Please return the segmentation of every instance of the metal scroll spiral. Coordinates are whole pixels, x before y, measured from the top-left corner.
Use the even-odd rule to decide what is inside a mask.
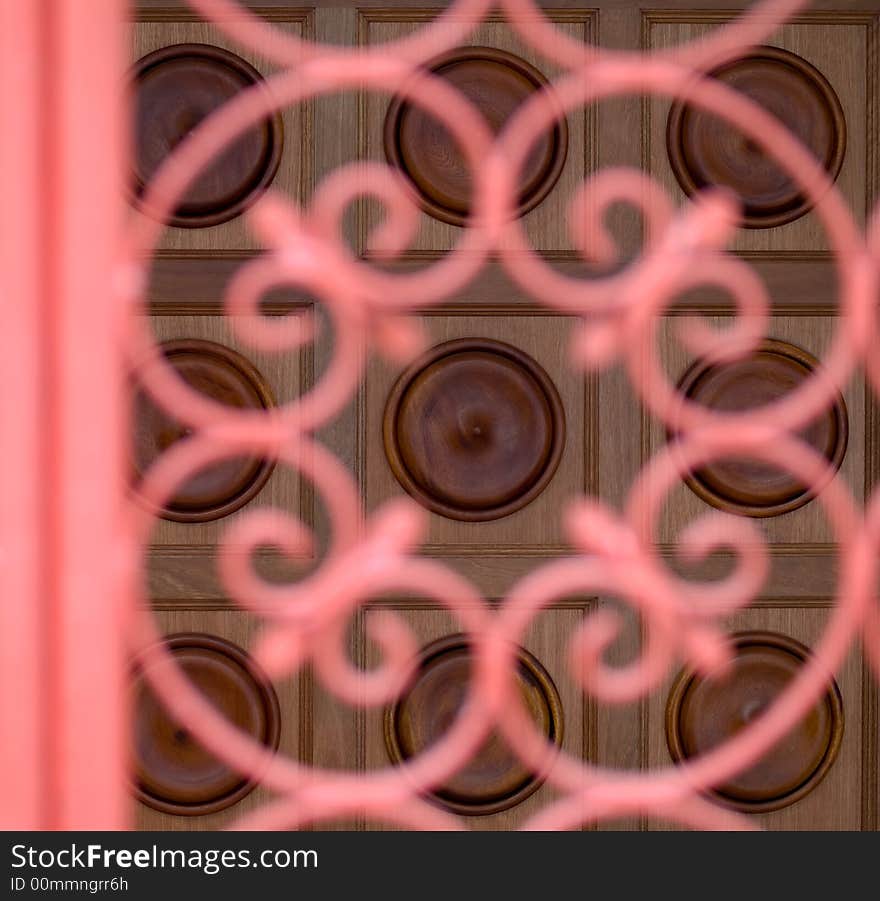
[[[160,457],[145,477],[141,492],[157,510],[189,475],[215,461],[248,453],[276,460],[311,482],[331,521],[330,545],[315,569],[295,584],[269,584],[254,570],[252,551],[268,543],[296,556],[315,544],[309,525],[281,509],[245,511],[227,528],[217,553],[221,581],[228,595],[262,622],[252,653],[269,675],[282,678],[311,665],[326,692],[351,705],[383,705],[400,695],[412,673],[417,640],[397,614],[370,617],[370,637],[384,652],[379,668],[362,672],[346,657],[346,628],[366,601],[392,591],[426,598],[449,611],[473,646],[475,663],[465,705],[445,737],[406,764],[365,773],[324,770],[269,752],[225,721],[163,652],[152,615],[141,613],[131,639],[163,704],[220,760],[271,789],[276,799],[237,821],[238,828],[295,828],[355,816],[412,828],[463,828],[464,822],[423,799],[467,761],[493,730],[501,733],[522,762],[553,785],[557,798],[529,818],[527,829],[570,828],[635,815],[696,827],[753,828],[753,821],[709,801],[706,791],[753,763],[815,703],[851,647],[860,640],[880,677],[880,620],[873,589],[880,524],[880,496],[860,506],[841,477],[829,482],[825,462],[797,436],[863,365],[874,390],[880,392],[880,363],[873,347],[880,252],[880,209],[863,231],[818,163],[771,115],[718,81],[694,77],[762,40],[803,4],[798,0],[770,0],[677,52],[629,53],[583,45],[562,34],[530,0],[503,0],[498,5],[520,40],[563,70],[551,87],[522,106],[497,138],[463,97],[419,65],[462,43],[495,5],[489,0],[459,0],[413,36],[367,49],[315,44],[293,37],[227,0],[190,0],[192,7],[242,47],[271,59],[282,71],[227,103],[180,145],[149,186],[144,202],[152,211],[133,229],[122,289],[133,310],[126,345],[154,400],[192,432]],[[528,297],[580,320],[569,354],[573,371],[599,370],[621,362],[642,404],[677,440],[658,450],[642,469],[621,512],[592,497],[571,497],[563,519],[575,555],[535,566],[496,607],[444,563],[418,556],[428,514],[408,499],[390,502],[365,519],[353,476],[316,436],[358,392],[367,350],[403,364],[423,350],[426,339],[409,313],[451,299],[479,273],[492,255]],[[188,185],[237,135],[276,110],[345,90],[399,94],[438,119],[456,139],[472,173],[475,196],[468,225],[451,251],[417,272],[392,271],[354,253],[341,236],[347,208],[368,195],[384,207],[384,219],[371,239],[387,261],[404,251],[415,234],[419,210],[398,174],[377,162],[346,165],[322,180],[307,206],[271,190],[244,215],[266,250],[243,265],[228,288],[224,307],[242,342],[254,349],[293,353],[313,340],[314,324],[299,318],[262,316],[259,301],[272,287],[295,286],[318,299],[335,331],[334,355],[312,388],[284,407],[260,412],[232,412],[194,391],[164,361],[144,317],[148,262],[170,213]],[[748,262],[724,251],[738,224],[737,201],[721,190],[703,192],[678,209],[660,185],[636,169],[605,169],[586,179],[569,203],[570,234],[586,263],[609,265],[619,252],[602,222],[609,207],[622,203],[638,209],[646,228],[639,256],[600,278],[580,279],[556,271],[532,248],[515,213],[517,173],[540,134],[569,112],[625,94],[683,99],[728,121],[770,155],[812,202],[834,253],[839,283],[839,324],[818,372],[784,399],[749,413],[715,414],[680,397],[659,362],[655,322],[684,290],[709,283],[729,294],[737,314],[723,332],[694,319],[677,336],[691,353],[723,361],[741,358],[766,334],[768,293]],[[616,704],[644,697],[682,663],[704,673],[731,658],[721,618],[755,600],[768,571],[767,545],[751,521],[714,512],[699,517],[680,537],[677,552],[694,561],[724,547],[737,562],[722,580],[698,584],[677,576],[654,548],[659,510],[685,471],[733,454],[754,456],[815,487],[839,549],[839,575],[833,609],[811,660],[772,707],[727,743],[685,765],[642,772],[606,769],[548,746],[525,712],[515,688],[513,650],[542,608],[569,593],[613,595],[637,611],[646,637],[639,658],[619,668],[604,659],[621,626],[610,611],[590,613],[569,640],[568,657],[574,680],[599,703]],[[145,550],[154,515],[138,511]]]

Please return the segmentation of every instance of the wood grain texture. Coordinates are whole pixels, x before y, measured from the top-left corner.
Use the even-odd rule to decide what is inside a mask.
[[[543,251],[570,252],[573,248],[568,236],[565,212],[577,186],[594,167],[594,115],[590,110],[577,112],[568,118],[568,154],[561,176],[550,194],[524,218],[526,232],[533,245]],[[405,9],[389,10],[378,12],[361,12],[359,40],[362,44],[375,44],[404,36],[423,26],[432,15]],[[503,22],[492,19],[478,26],[468,39],[469,45],[501,49],[522,58],[551,80],[560,71],[521,43]],[[386,96],[370,94],[362,99],[362,156],[384,162],[384,123],[389,101]],[[460,228],[423,215],[420,232],[409,250],[416,252],[443,251],[452,247],[460,236]],[[595,15],[593,10],[584,9],[566,13],[547,12],[561,31],[580,41],[590,41],[593,34]],[[360,248],[365,249],[367,232],[378,222],[378,213],[371,207],[363,207],[360,231]]]
[[[587,409],[586,380],[569,372],[566,359],[569,322],[564,318],[537,315],[517,318],[436,314],[423,317],[432,343],[438,344],[451,339],[488,338],[511,344],[537,361],[558,388],[565,414],[567,440],[556,473],[545,489],[526,507],[502,519],[484,523],[463,522],[432,515],[428,539],[428,550],[456,545],[476,554],[501,546],[508,548],[541,548],[546,554],[563,546],[559,526],[559,512],[564,501],[573,494],[584,491],[585,469],[584,444],[585,416],[593,416],[595,411]],[[399,372],[377,362],[370,362],[366,380],[365,441],[365,489],[369,508],[373,508],[382,500],[401,492],[385,457],[382,444],[383,415],[388,394]]]
[[[149,595],[159,602],[201,609],[225,608],[232,605],[218,580],[214,547],[209,545],[154,545],[147,557]],[[471,581],[486,596],[502,595],[519,579],[531,572],[537,565],[571,552],[552,548],[495,545],[475,554],[469,546],[435,546],[429,549],[430,557],[436,557]],[[810,597],[823,597],[833,590],[836,560],[829,551],[827,555],[815,555],[802,562],[785,556],[773,561],[778,569],[773,575],[769,590],[782,597],[800,594],[798,574],[804,572]],[[290,580],[290,568],[268,553],[258,564],[259,571],[278,581]],[[723,560],[713,560],[713,565],[706,570],[708,575],[725,569]],[[583,592],[572,595],[572,601],[584,600],[592,595]]]
[[[196,315],[217,316],[225,314],[225,295],[231,280],[255,255],[255,251],[224,251],[222,255],[213,254],[207,256],[195,250],[170,257],[164,256],[154,260],[150,272],[146,299],[151,312],[157,315]],[[297,310],[302,311],[312,307],[312,299],[293,286],[275,288],[261,299],[261,310],[266,314],[284,314]]]
[[[549,674],[559,692],[565,724],[562,746],[567,752],[580,756],[590,756],[591,713],[582,694],[569,678],[565,650],[568,637],[584,615],[585,607],[564,609],[548,609],[537,616],[521,644],[539,661]],[[419,642],[424,645],[461,630],[454,615],[430,605],[411,605],[405,599],[372,605],[364,614],[365,623],[377,610],[392,608],[403,617]],[[494,814],[468,817],[466,827],[478,831],[516,829],[531,814],[545,806],[555,794],[551,786],[546,783],[516,806]],[[385,743],[383,710],[369,710],[363,718],[366,769],[371,770],[390,765]],[[373,666],[378,662],[374,646],[363,646],[365,666]]]
[[[807,545],[820,545],[834,540],[818,500],[814,500],[797,510],[760,521],[760,526],[770,543],[802,546],[807,552]],[[850,429],[846,453],[837,478],[842,478],[857,498],[862,497],[864,474],[864,391],[861,383],[856,382],[849,385],[844,393]],[[836,324],[834,317],[790,316],[774,316],[767,329],[767,337],[787,342],[803,349],[821,361]],[[682,483],[669,496],[660,520],[659,537],[661,543],[672,542],[683,526],[708,509],[705,503]],[[668,318],[662,323],[659,340],[660,356],[674,385],[692,362],[675,338],[676,318]],[[646,452],[650,454],[664,442],[664,432],[658,423],[651,421],[646,423]],[[724,317],[710,317],[708,321],[721,328],[725,321]]]
[[[636,701],[625,704],[595,703],[595,732],[594,747],[586,757],[611,770],[637,771],[646,767],[647,753],[642,701]],[[638,615],[632,608],[612,597],[600,597],[594,604],[599,610],[612,613],[620,619],[621,631],[616,640],[602,657],[611,667],[625,667],[638,658],[642,644],[641,626]],[[627,817],[601,822],[596,828],[600,831],[638,831],[643,827],[639,817]]]
[[[774,310],[780,313],[813,311],[817,315],[827,315],[837,312],[838,275],[834,262],[821,252],[776,252],[771,255],[755,252],[739,251],[736,256],[745,261],[765,283]],[[535,315],[535,301],[514,283],[495,262],[491,261],[459,293],[442,305],[446,312],[496,313],[506,315]],[[696,286],[676,300],[676,306],[669,315],[676,315],[685,310],[730,311],[732,306],[730,297],[713,286]],[[162,261],[155,268],[153,295],[158,306],[169,303],[170,283],[173,278],[195,279],[193,260],[175,259]],[[585,264],[570,257],[553,259],[553,267],[571,278],[589,279],[592,275]],[[413,255],[388,267],[395,272],[410,273],[424,267],[436,255],[427,252]],[[226,278],[219,267],[221,263],[231,271],[237,264],[231,260],[211,261],[218,267],[214,279]],[[622,234],[638,246],[639,231]],[[565,315],[553,310],[541,309],[544,316]],[[208,305],[208,298],[199,296],[193,300]],[[615,208],[608,215],[614,219]]]
[[[250,53],[225,38],[214,26],[191,20],[175,21],[170,18],[163,21],[139,21],[130,25],[130,42],[133,62],[151,52],[170,45],[185,43],[211,44],[236,54],[252,65],[264,78],[278,69],[265,58]],[[311,185],[311,110],[309,104],[286,109],[282,113],[284,144],[278,170],[272,184],[274,188],[300,201]],[[207,253],[258,248],[258,244],[240,218],[204,229],[183,229],[171,227],[165,230],[160,245],[160,251],[180,252],[196,250]],[[309,35],[311,27],[311,19],[307,11],[289,11],[289,21],[275,21],[274,26],[300,36]],[[133,210],[132,216],[141,215]]]
[[[153,613],[163,634],[186,632],[204,633],[226,639],[246,651],[251,646],[258,626],[253,617],[239,611],[222,611],[162,610]],[[135,828],[143,830],[174,830],[197,831],[222,829],[243,813],[256,808],[271,798],[271,792],[259,785],[235,805],[218,812],[202,816],[176,816],[156,810],[139,803],[135,806]],[[296,758],[300,757],[300,683],[296,678],[273,684],[279,701],[280,719],[280,751]]]
[[[857,222],[863,222],[866,214],[867,160],[869,137],[867,133],[868,105],[867,55],[871,20],[868,16],[837,17],[822,13],[808,13],[778,30],[768,44],[793,52],[817,68],[830,83],[841,102],[847,127],[847,144],[845,158],[836,184],[851,208]],[[785,251],[823,251],[828,247],[823,229],[814,212],[792,222],[772,229],[741,230],[732,245],[737,250],[772,252]],[[711,15],[672,11],[644,14],[644,47],[653,49],[668,48],[704,35],[725,20],[723,14]],[[666,125],[670,104],[665,98],[654,98],[645,103],[645,167],[668,188],[672,197],[684,200],[684,195],[670,167],[666,147]]]
[[[775,811],[751,815],[762,828],[773,830],[843,830],[860,829],[862,825],[862,682],[861,661],[857,652],[853,651],[836,675],[843,702],[845,729],[837,758],[825,777],[811,792],[792,805]],[[785,634],[810,648],[822,635],[828,615],[828,610],[795,608],[767,608],[742,610],[728,621],[730,631],[764,630]],[[645,705],[648,751],[647,766],[656,767],[668,765],[671,760],[665,737],[665,713],[668,694],[676,673],[673,673]],[[663,828],[660,824],[652,823],[648,828]]]
[[[770,559],[770,569],[761,590],[776,603],[783,600],[789,605],[806,607],[819,604],[838,589],[839,562],[836,544],[803,544],[794,542],[790,543],[769,544],[767,548]],[[701,581],[712,581],[722,579],[729,574],[734,561],[729,554],[720,553],[712,555],[708,560],[696,565],[683,563],[676,555],[677,547],[667,544],[660,549],[672,570],[688,580]],[[763,602],[758,598],[753,604],[760,606]]]

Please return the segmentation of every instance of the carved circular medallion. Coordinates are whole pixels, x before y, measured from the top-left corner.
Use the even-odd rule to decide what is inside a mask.
[[[733,636],[737,653],[730,675],[709,679],[687,672],[680,673],[670,693],[666,713],[667,741],[673,761],[679,762],[705,753],[729,740],[775,702],[808,659],[811,651],[793,639],[774,632],[741,632]],[[726,805],[748,812],[765,812],[790,805],[808,794],[827,773],[836,758],[842,740],[844,721],[842,698],[837,684],[833,680],[827,692],[797,726],[756,764],[733,777],[713,793]]]
[[[734,190],[744,203],[744,228],[770,228],[790,222],[807,213],[811,205],[787,173],[748,137],[715,116],[676,101],[671,108],[667,124],[667,149],[673,171],[686,194],[691,195],[708,186],[725,186]],[[710,74],[728,86],[742,93],[774,115],[823,165],[833,180],[837,178],[843,162],[846,143],[845,117],[838,97],[827,79],[812,65],[795,54],[773,47],[760,47],[745,57],[722,65]]]
[[[401,375],[388,397],[384,419],[384,445],[392,471],[404,489],[428,509],[456,520],[483,521],[503,517],[525,506],[547,486],[558,465],[565,442],[565,419],[561,400],[549,376],[530,356],[507,344],[482,338],[455,340],[433,347]]]
[[[385,710],[385,736],[388,753],[393,763],[399,764],[423,752],[450,728],[466,698],[471,676],[471,654],[465,635],[452,635],[433,642],[422,649],[418,671],[414,682],[405,696]],[[528,771],[500,737],[493,734],[462,769],[431,794],[432,799],[446,808],[463,815],[487,815],[511,808],[525,799],[540,787],[541,781]],[[552,679],[537,659],[524,649],[518,648],[518,672],[520,689],[527,708],[535,723],[550,742],[560,748],[563,735],[563,714],[561,701]]]
[[[167,713],[150,689],[142,673],[136,673],[134,716],[134,763],[138,798],[146,805],[166,813],[192,816],[213,813],[233,805],[254,789],[255,783],[247,780],[208,753],[189,732]],[[165,643],[186,676],[215,708],[234,726],[271,749],[277,749],[280,736],[280,708],[274,689],[246,652],[223,638],[197,633],[181,633],[166,637]]]
[[[262,82],[262,77],[253,66],[227,50],[204,44],[179,44],[157,50],[143,57],[134,67],[134,185],[137,197],[166,158],[204,119],[243,90]],[[213,226],[236,217],[254,202],[272,181],[280,163],[283,141],[283,128],[280,114],[275,114],[269,120],[249,130],[235,141],[206,168],[191,185],[169,221],[170,225],[189,228]]]
[[[267,409],[275,404],[271,390],[262,376],[246,358],[222,345],[199,339],[167,341],[160,346],[168,361],[191,387],[215,401],[237,409]],[[204,522],[228,515],[248,503],[264,486],[274,467],[274,462],[252,457],[242,457],[222,461],[207,467],[190,477],[180,488],[161,515],[167,519],[182,522]],[[189,434],[188,430],[154,403],[144,391],[138,391],[134,404],[134,461],[137,477],[141,476],[155,459],[175,442]]]
[[[679,390],[690,400],[718,412],[735,412],[760,407],[773,402],[800,386],[820,364],[804,350],[782,341],[764,340],[752,356],[726,364],[707,364],[699,360],[687,370],[679,384]],[[774,516],[800,508],[815,496],[815,487],[808,489],[792,475],[773,466],[759,461],[730,457],[713,462],[686,477],[685,481],[694,492],[709,504],[728,512],[755,517]],[[848,417],[844,400],[839,394],[834,405],[799,434],[800,438],[829,460],[832,472],[838,470],[846,453],[848,437]]]
[[[465,224],[469,211],[472,181],[468,166],[455,141],[443,125],[424,111],[396,96],[391,103],[385,119],[384,142],[387,159],[407,176],[416,189],[423,209],[436,219],[458,226]],[[482,113],[494,133],[499,132],[519,105],[547,85],[547,79],[529,63],[510,53],[490,47],[464,47],[443,55],[429,64],[430,71],[446,80]],[[568,137],[567,122],[563,119],[537,141],[522,170],[518,214],[523,215],[538,205],[552,189],[560,175],[567,155]]]

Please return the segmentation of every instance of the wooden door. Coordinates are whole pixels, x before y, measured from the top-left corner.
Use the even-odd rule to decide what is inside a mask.
[[[620,506],[637,472],[667,437],[640,404],[620,367],[586,377],[567,362],[572,321],[531,301],[493,263],[459,297],[419,315],[432,349],[407,368],[370,358],[358,397],[321,438],[355,471],[368,512],[405,490],[431,512],[425,553],[465,575],[493,603],[534,568],[572,553],[560,528],[561,513],[570,497],[586,493]],[[550,739],[582,759],[634,770],[663,767],[731,733],[791,677],[821,632],[835,593],[835,547],[819,504],[767,468],[733,467],[696,473],[669,497],[657,540],[671,561],[681,528],[711,506],[759,519],[772,554],[772,574],[755,604],[729,621],[738,648],[735,678],[719,690],[672,671],[663,689],[637,703],[608,709],[583,696],[568,674],[568,639],[587,612],[620,601],[600,596],[566,597],[537,616],[519,657],[523,692]],[[747,146],[731,155],[730,136],[661,101],[633,97],[573,112],[529,160],[520,209],[532,245],[561,270],[578,274],[582,268],[565,226],[567,204],[580,181],[601,167],[621,164],[644,168],[680,201],[693,185],[722,178],[749,200],[750,228],[740,230],[733,247],[764,279],[774,303],[768,342],[741,370],[711,371],[686,355],[674,337],[678,317],[699,312],[722,324],[733,313],[729,301],[708,290],[687,295],[660,323],[660,353],[669,376],[708,404],[748,406],[798,382],[822,356],[837,323],[834,265],[818,221]],[[255,354],[238,340],[219,306],[224,285],[256,247],[236,215],[269,183],[300,200],[327,174],[351,159],[389,160],[411,180],[423,206],[417,238],[397,266],[414,268],[439,257],[455,243],[468,186],[444,164],[443,135],[405,104],[383,95],[350,93],[306,103],[252,139],[190,206],[190,220],[169,228],[155,264],[150,297],[154,331],[201,388],[238,404],[284,402],[307,387],[332,353],[332,333],[299,354]],[[375,598],[352,625],[352,659],[365,668],[377,661],[363,628],[377,612],[391,607],[405,618],[424,647],[417,682],[388,710],[354,710],[335,700],[309,673],[271,688],[216,637],[246,649],[255,624],[222,595],[212,559],[219,534],[237,512],[272,503],[321,528],[322,512],[310,490],[281,466],[265,470],[246,462],[204,476],[157,527],[150,556],[151,601],[164,630],[175,635],[204,691],[226,699],[242,723],[295,758],[321,766],[370,771],[404,758],[442,731],[441,712],[454,707],[467,673],[467,656],[451,617],[419,597]],[[789,98],[776,113],[804,125],[860,223],[876,197],[878,176],[877,54],[880,16],[868,1],[849,0],[798,16],[724,79],[739,79],[767,105]],[[723,801],[756,817],[766,828],[875,829],[878,804],[877,696],[870,676],[855,649],[817,709],[782,752],[721,789]],[[274,67],[237,47],[177,3],[140,0],[132,25],[132,56],[154,97],[138,127],[172,146],[192,124],[156,123],[169,108],[168,83],[220,93]],[[214,829],[268,799],[264,789],[241,786],[150,709],[136,725],[152,796],[142,787],[137,823],[143,828]],[[493,13],[461,49],[434,63],[439,71],[482,106],[492,125],[558,69],[521,42]],[[663,10],[605,1],[588,7],[558,2],[546,15],[574,40],[650,50],[685,42],[727,21],[738,4],[675,4]],[[440,790],[435,800],[477,829],[514,829],[555,796],[518,767],[499,742],[490,742],[475,765]],[[437,13],[417,0],[332,6],[261,0],[259,12],[276,26],[308,38],[368,47],[415,31]],[[871,490],[878,466],[874,407],[859,376],[808,438],[835,463],[857,500]],[[362,255],[377,211],[365,202],[352,216],[348,237]],[[314,300],[291,291],[271,296],[271,310],[293,316],[308,312]],[[610,653],[614,663],[638,654],[641,626],[631,614],[626,632]],[[640,223],[623,211],[612,222],[622,243],[638,246]],[[148,410],[136,427],[149,452],[176,436],[158,437]],[[697,575],[722,574],[727,562],[716,554]],[[600,828],[655,829],[661,824],[630,820]],[[178,95],[179,116],[199,115]],[[189,778],[203,786],[202,794],[180,788]],[[279,569],[267,554],[266,572]]]

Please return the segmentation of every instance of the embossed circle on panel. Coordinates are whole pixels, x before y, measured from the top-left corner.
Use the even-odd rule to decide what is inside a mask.
[[[208,116],[243,90],[262,82],[262,77],[253,66],[229,51],[206,44],[179,44],[157,50],[143,57],[134,67],[134,106],[135,116],[133,177],[136,194],[140,196],[154,173],[180,142]],[[234,218],[254,202],[272,181],[278,169],[283,145],[283,128],[280,115],[276,114],[260,126],[252,128],[234,142],[205,169],[190,187],[168,224],[190,228],[213,226]]]
[[[670,163],[682,189],[690,196],[706,186],[722,185],[733,189],[743,201],[744,228],[768,228],[785,224],[805,214],[811,205],[788,175],[752,140],[711,114],[676,101],[671,108],[667,124],[667,146]],[[837,178],[843,162],[846,144],[845,118],[840,101],[827,79],[812,65],[795,54],[773,47],[760,47],[745,57],[722,65],[710,74],[728,86],[742,93],[772,114],[815,155],[833,179]]]
[[[744,359],[725,364],[707,364],[699,360],[689,368],[679,383],[679,390],[691,401],[720,412],[742,411],[771,403],[800,386],[820,364],[803,349],[782,341],[764,340],[755,353]],[[730,457],[713,462],[686,477],[685,481],[694,492],[709,504],[728,512],[755,517],[773,516],[792,511],[809,502],[815,494],[815,487],[808,489],[790,474],[766,463]],[[844,400],[839,394],[834,405],[799,434],[803,440],[828,459],[832,472],[838,470],[846,453],[848,434],[848,417]]]
[[[138,798],[148,806],[170,814],[192,816],[213,813],[233,805],[254,789],[255,783],[247,780],[207,752],[188,731],[167,713],[150,689],[143,674],[136,672],[134,718],[134,764]],[[220,637],[197,633],[181,633],[166,637],[165,643],[185,675],[217,710],[234,726],[271,749],[277,749],[280,737],[280,710],[277,697],[271,684],[244,650]]]
[[[507,344],[483,338],[454,340],[432,348],[401,375],[388,397],[384,419],[385,450],[393,472],[404,489],[428,509],[453,519],[479,522],[500,518],[525,506],[547,486],[558,465],[565,442],[565,418],[561,400],[549,376],[530,356]]]
[[[404,696],[385,711],[385,736],[387,749],[392,762],[399,764],[422,753],[450,728],[465,700],[471,676],[472,656],[465,635],[449,635],[422,648],[420,663],[414,682]],[[465,815],[487,815],[511,808],[525,799],[540,787],[541,783],[510,750],[502,738],[493,733],[461,770],[430,795],[436,802],[453,811]],[[527,709],[541,732],[557,747],[561,746],[563,735],[563,712],[560,698],[552,679],[537,659],[525,649],[518,648],[518,671],[520,690]]]
[[[705,753],[729,740],[775,702],[808,659],[810,651],[794,639],[780,634],[756,631],[739,633],[733,636],[736,652],[732,671],[726,676],[718,674],[716,678],[703,678],[689,672],[680,673],[669,695],[666,714],[667,741],[673,761],[679,762]],[[833,764],[842,740],[844,721],[842,698],[837,684],[833,680],[827,692],[801,722],[757,763],[732,778],[713,793],[723,803],[747,812],[763,812],[787,806],[802,798],[818,784]]]
[[[267,409],[275,404],[271,390],[262,376],[246,358],[223,345],[199,339],[166,341],[160,347],[171,364],[190,386],[213,400],[238,409]],[[274,462],[251,457],[243,457],[223,461],[207,467],[192,476],[183,484],[162,513],[163,518],[183,522],[202,522],[220,518],[241,508],[263,488],[274,467]],[[154,403],[143,391],[138,391],[134,406],[134,462],[137,475],[141,476],[155,459],[175,442],[189,434],[188,430]]]
[[[443,126],[424,111],[397,97],[392,100],[385,119],[384,141],[387,160],[405,173],[416,189],[423,209],[434,218],[455,225],[464,225],[469,211],[472,180],[467,164],[456,143]],[[547,79],[528,62],[510,53],[490,47],[464,47],[441,56],[427,65],[430,71],[446,80],[482,113],[493,132],[497,135],[519,105],[547,85]],[[568,135],[566,120],[562,119],[536,143],[522,170],[518,212],[520,216],[537,206],[553,188],[561,173],[567,155]]]

